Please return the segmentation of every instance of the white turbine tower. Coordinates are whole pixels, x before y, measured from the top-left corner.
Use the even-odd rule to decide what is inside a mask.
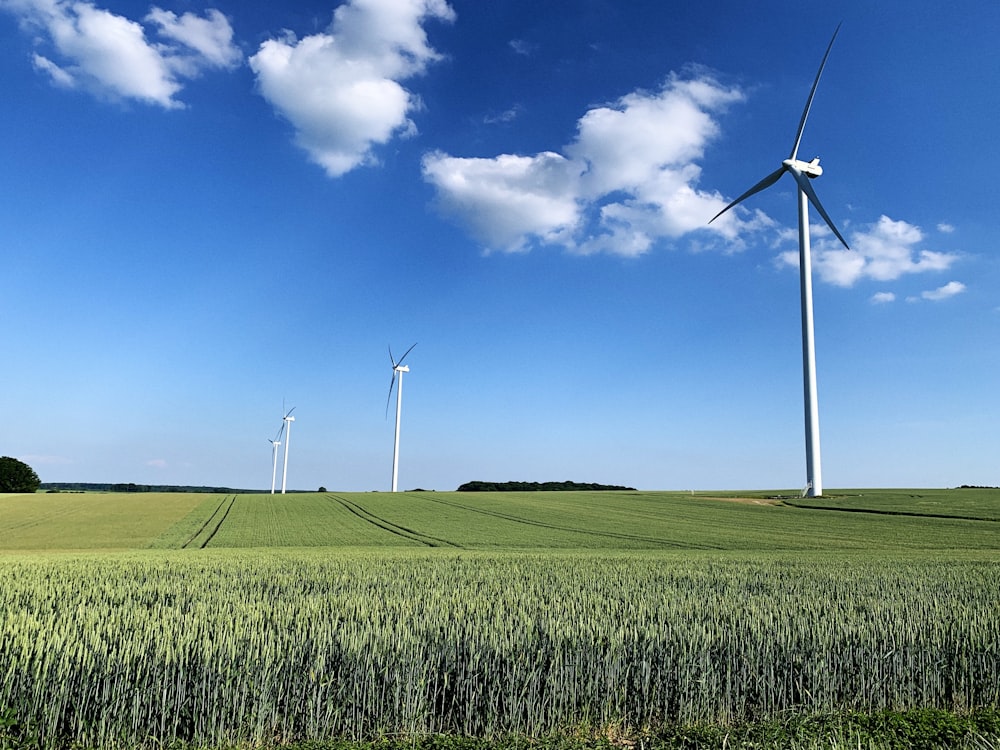
[[[416,342],[406,351],[399,361],[394,360],[390,346],[389,353],[392,369],[392,377],[386,403],[386,414],[387,416],[389,403],[391,399],[393,387],[396,386],[397,399],[396,404],[395,433],[394,441],[392,475],[391,491],[395,493],[397,489],[399,443],[402,394],[402,374],[409,371],[409,367],[402,364],[403,360],[416,345]]]
[[[817,157],[808,162],[798,160],[797,155],[806,122],[818,84],[840,26],[838,25],[825,52],[804,109],[790,156],[782,162],[781,166],[726,206],[709,223],[747,198],[769,187],[787,172],[792,175],[798,187],[798,220],[803,366],[807,476],[806,495],[811,496],[822,496],[822,484],[813,317],[812,284],[808,206],[810,201],[844,247],[850,249],[848,245],[821,204],[809,181],[823,174]]]
[[[288,455],[290,439],[290,429],[291,423],[295,421],[294,417],[290,416],[295,407],[293,407],[283,416],[283,424],[282,428],[285,432],[285,442],[283,473],[281,494],[286,494],[287,467],[288,461]]]
[[[275,493],[277,459],[278,449],[281,445],[281,436],[284,429],[284,422],[274,440],[267,440],[272,446],[272,474],[271,495]]]

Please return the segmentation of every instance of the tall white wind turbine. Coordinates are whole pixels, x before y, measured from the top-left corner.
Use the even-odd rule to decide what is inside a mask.
[[[274,440],[267,440],[272,446],[272,460],[273,464],[272,469],[272,474],[271,495],[275,494],[276,472],[278,449],[282,444],[280,439],[284,428],[284,422]]]
[[[286,494],[287,467],[288,461],[288,455],[290,439],[290,426],[296,419],[290,415],[295,408],[293,407],[283,416],[283,424],[282,428],[285,432],[285,441],[283,473],[281,494]]]
[[[802,135],[818,84],[840,26],[838,25],[825,52],[801,117],[790,157],[781,162],[781,166],[729,204],[712,219],[710,223],[734,206],[751,196],[771,186],[787,172],[792,175],[798,187],[798,222],[803,364],[803,372],[807,477],[806,494],[811,497],[822,495],[822,484],[813,316],[812,284],[808,205],[812,204],[845,248],[851,249],[821,204],[809,181],[823,174],[817,157],[808,162],[800,161],[797,156]]]
[[[416,345],[416,343],[410,347],[398,361],[395,360],[389,346],[389,354],[392,367],[392,377],[386,403],[386,416],[394,385],[396,389],[397,398],[396,403],[395,431],[393,457],[391,491],[395,493],[397,489],[398,463],[402,394],[402,374],[409,371],[409,367],[402,364],[403,360]]]

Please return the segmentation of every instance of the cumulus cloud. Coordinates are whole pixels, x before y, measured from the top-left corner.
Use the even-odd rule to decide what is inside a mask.
[[[183,80],[195,77],[208,68],[230,68],[238,64],[242,56],[232,39],[233,33],[228,20],[217,10],[209,10],[204,18],[187,12],[180,17],[154,7],[146,19],[161,40],[151,41],[141,23],[100,8],[89,2],[72,0],[0,0],[0,7],[18,16],[23,27],[38,35],[46,54],[37,53],[32,57],[35,68],[49,76],[56,85],[68,88],[81,88],[103,97],[137,100],[167,108],[176,108],[184,106],[176,97],[183,87]]]
[[[963,283],[956,281],[952,281],[934,290],[925,291],[921,293],[921,298],[926,300],[937,301],[948,299],[965,291],[966,287]]]
[[[823,281],[842,287],[850,287],[860,280],[893,281],[906,274],[943,271],[949,269],[958,259],[958,254],[933,251],[918,248],[924,237],[920,228],[904,221],[895,221],[883,215],[873,224],[852,232],[850,238],[851,251],[822,238],[829,236],[829,229],[824,233],[819,227],[811,227],[812,235],[821,237],[816,246],[813,262],[814,270]],[[778,256],[779,263],[798,267],[798,251],[787,251]]]
[[[947,233],[949,234],[954,232],[956,228],[952,225],[947,223],[939,223],[937,226],[938,231],[942,233]]]
[[[645,253],[660,239],[675,239],[698,228],[735,241],[741,229],[770,222],[758,211],[749,221],[728,214],[706,230],[706,221],[727,204],[719,194],[698,189],[701,170],[696,162],[719,131],[714,115],[744,96],[738,89],[725,87],[708,75],[671,76],[659,92],[633,92],[608,105],[590,109],[578,120],[576,138],[558,153],[546,152],[528,156],[508,154],[487,158],[456,157],[437,151],[424,156],[423,177],[436,187],[439,206],[467,228],[489,250],[522,251],[536,244],[556,245],[577,253],[607,252],[629,256]]]
[[[892,292],[879,292],[872,295],[871,301],[876,304],[884,304],[894,302],[897,296]]]
[[[454,12],[444,0],[350,0],[336,9],[329,30],[300,40],[291,35],[265,41],[250,61],[261,95],[295,128],[295,141],[333,178],[374,160],[373,146],[416,132],[409,114],[420,107],[420,100],[400,83],[422,72],[441,56],[430,47],[422,25],[427,19],[454,20]]]

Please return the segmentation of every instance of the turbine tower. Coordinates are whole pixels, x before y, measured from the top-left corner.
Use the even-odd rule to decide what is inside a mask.
[[[402,395],[402,374],[409,371],[409,367],[402,364],[403,360],[416,345],[416,342],[406,351],[399,361],[395,361],[389,346],[389,354],[392,367],[392,375],[386,405],[386,416],[394,385],[396,389],[397,398],[396,403],[395,431],[393,457],[391,490],[394,494],[397,489],[399,441]]]
[[[278,449],[281,445],[280,439],[284,428],[284,422],[274,440],[267,440],[272,446],[272,460],[273,464],[272,469],[272,474],[271,495],[275,494],[276,472]]]
[[[809,202],[813,205],[845,248],[851,249],[821,204],[809,181],[823,174],[817,157],[808,162],[799,160],[797,156],[805,125],[819,81],[840,27],[838,25],[824,54],[802,114],[790,156],[781,162],[781,166],[737,198],[711,219],[710,223],[734,206],[778,181],[786,172],[792,175],[798,187],[798,222],[804,401],[807,475],[806,495],[813,497],[822,495],[822,482],[813,314],[811,260],[808,215]]]
[[[284,415],[282,428],[285,432],[285,444],[283,472],[281,494],[286,494],[287,467],[290,438],[290,424],[296,420],[291,414],[295,407],[293,407]]]

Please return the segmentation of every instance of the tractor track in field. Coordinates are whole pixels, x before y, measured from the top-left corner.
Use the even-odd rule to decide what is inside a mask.
[[[217,532],[228,515],[236,499],[236,495],[228,496],[223,497],[219,504],[213,512],[198,529],[181,547],[181,549],[187,549],[209,526],[212,522],[220,513],[227,500],[229,501],[229,505],[222,514],[212,531],[202,543],[197,548],[204,549]]]
[[[414,541],[429,547],[440,547],[444,546],[458,548],[462,546],[448,540],[428,535],[391,522],[373,513],[357,503],[340,496],[329,494],[327,498],[338,503],[346,510],[362,520],[394,535]]]
[[[467,511],[503,519],[513,522],[542,528],[581,534],[587,536],[593,536],[650,543],[667,548],[694,549],[722,549],[722,546],[686,544],[668,541],[660,538],[606,531],[599,531],[560,525],[527,519],[519,516],[477,508],[437,498],[421,495],[426,500]]]
[[[1000,519],[980,516],[960,515],[887,509],[857,508],[839,506],[807,504],[789,500],[785,500],[780,504],[800,510],[812,510],[892,516],[899,516],[913,518],[926,518],[938,520],[953,520],[1000,523]]]
[[[224,513],[215,527],[202,544],[200,548],[204,549],[209,543],[219,530],[227,518],[238,496],[234,494],[231,498],[229,504]]]

